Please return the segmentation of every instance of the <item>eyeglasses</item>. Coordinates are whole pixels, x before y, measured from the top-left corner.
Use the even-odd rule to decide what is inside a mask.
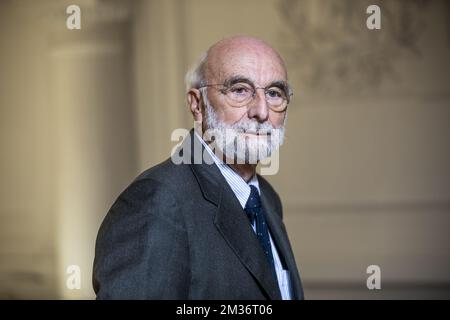
[[[239,80],[231,83],[217,84],[207,84],[198,88],[222,86],[222,88],[218,89],[225,97],[228,104],[233,107],[242,107],[246,106],[255,98],[257,89],[261,89],[264,90],[265,98],[270,109],[276,112],[281,112],[285,111],[293,95],[292,91],[287,83],[281,82],[276,82],[271,84],[266,87],[256,87],[251,81],[245,80]]]

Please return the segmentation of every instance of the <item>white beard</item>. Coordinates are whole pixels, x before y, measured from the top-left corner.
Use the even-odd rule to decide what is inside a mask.
[[[256,164],[260,161],[268,157],[283,144],[285,131],[286,115],[283,125],[279,128],[274,128],[268,121],[261,123],[255,120],[241,120],[233,124],[227,124],[219,119],[213,107],[209,102],[205,94],[204,96],[205,108],[205,120],[206,130],[204,134],[204,140],[213,142],[212,147],[218,150],[221,154],[225,156],[227,163],[250,164]],[[246,132],[256,133],[259,135],[245,135]]]

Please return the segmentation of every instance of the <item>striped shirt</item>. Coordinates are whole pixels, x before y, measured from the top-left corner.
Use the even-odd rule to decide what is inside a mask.
[[[229,166],[221,161],[214,153],[196,131],[195,136],[199,139],[217,166],[234,193],[242,207],[244,209],[251,192],[250,185],[254,185],[260,194],[259,182],[256,173],[248,183],[237,173]],[[270,241],[273,255],[276,273],[281,295],[283,300],[291,300],[290,285],[290,281],[288,271],[284,270],[274,242],[269,232]],[[254,222],[252,227],[256,234],[256,226]]]

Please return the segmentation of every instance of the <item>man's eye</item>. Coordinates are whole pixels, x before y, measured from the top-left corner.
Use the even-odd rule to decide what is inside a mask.
[[[268,89],[266,92],[267,95],[271,98],[281,98],[283,96],[280,90],[278,89]]]
[[[249,88],[242,86],[234,86],[236,87],[232,87],[230,90],[232,93],[240,95],[247,94],[249,93],[247,92],[250,92]]]

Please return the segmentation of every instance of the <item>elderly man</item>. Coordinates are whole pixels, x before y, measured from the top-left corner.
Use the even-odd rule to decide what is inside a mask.
[[[250,37],[239,36],[222,40],[210,47],[187,76],[187,101],[194,118],[201,126],[189,134],[177,152],[190,162],[175,163],[172,158],[142,173],[118,198],[108,213],[98,233],[94,265],[93,284],[98,299],[303,299],[302,285],[282,218],[282,206],[279,197],[267,181],[255,172],[257,163],[277,149],[283,140],[287,106],[292,94],[288,84],[286,68],[279,54],[262,40]],[[199,145],[203,161],[193,161],[194,154]]]

